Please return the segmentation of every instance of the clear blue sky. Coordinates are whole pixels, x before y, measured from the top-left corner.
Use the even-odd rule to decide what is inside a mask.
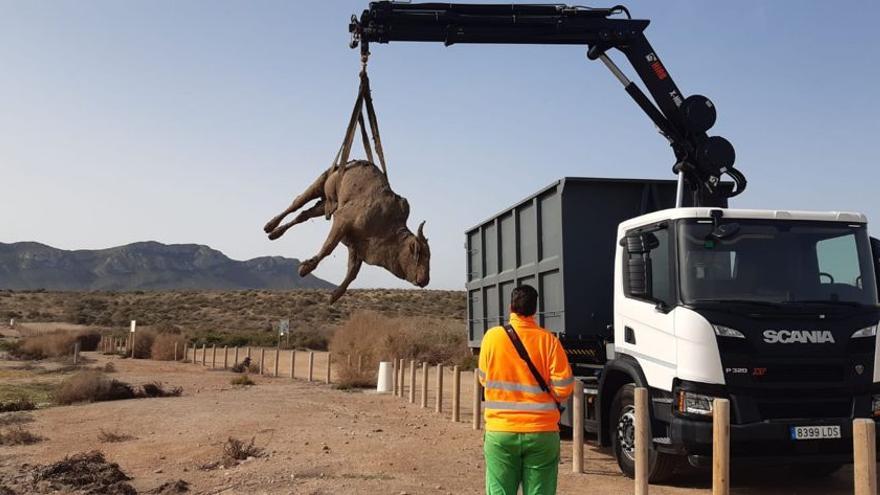
[[[367,1],[146,1],[0,0],[0,242],[34,240],[62,248],[98,248],[151,239],[169,243],[204,243],[239,259],[268,255],[308,258],[317,251],[329,227],[322,219],[295,228],[279,241],[266,241],[260,227],[329,164],[339,144],[356,91],[359,55],[348,48],[348,16],[365,8]],[[411,228],[424,218],[433,253],[432,288],[464,287],[464,229],[562,176],[671,178],[672,153],[602,64],[585,60],[582,48],[419,44],[392,44],[374,46],[370,73],[393,187],[412,204]],[[762,208],[858,210],[880,223],[878,166],[880,49],[876,28],[880,2],[774,1],[703,2],[702,1],[628,1],[634,17],[652,19],[647,35],[684,93],[709,95],[720,110],[715,132],[731,139],[751,188],[733,206]],[[405,286],[379,269],[364,267],[356,287]],[[315,274],[339,282],[345,270],[346,250],[340,249]]]

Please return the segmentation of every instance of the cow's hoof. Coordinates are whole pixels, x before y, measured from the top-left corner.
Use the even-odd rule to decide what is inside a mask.
[[[270,232],[268,236],[269,240],[275,240],[279,238],[285,233],[285,229],[275,229]]]
[[[272,219],[265,225],[263,229],[265,233],[269,234],[273,232],[277,228],[280,223],[280,219]]]
[[[342,290],[336,289],[332,294],[329,301],[329,304],[333,304],[345,294],[346,290]]]
[[[302,262],[298,270],[300,277],[304,277],[311,273],[316,267],[317,263],[310,259]]]

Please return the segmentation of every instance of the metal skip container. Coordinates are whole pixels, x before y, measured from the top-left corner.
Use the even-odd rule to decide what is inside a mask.
[[[563,178],[466,231],[468,339],[471,348],[478,348],[486,330],[507,320],[511,289],[521,284],[531,285],[539,291],[538,324],[558,333],[573,362],[605,362],[604,340],[612,337],[610,326],[613,320],[613,267],[617,226],[623,221],[649,212],[675,207],[677,181],[669,180]]]

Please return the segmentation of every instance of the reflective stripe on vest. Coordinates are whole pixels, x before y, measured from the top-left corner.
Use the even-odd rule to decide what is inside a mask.
[[[561,380],[552,380],[551,382],[551,386],[556,387],[565,387],[573,383],[574,378],[573,377],[569,377],[569,378]]]
[[[552,411],[557,409],[555,403],[515,402],[489,401],[485,402],[485,409],[513,410],[534,411]]]
[[[494,389],[497,390],[514,391],[536,393],[544,393],[540,386],[534,385],[527,385],[513,382],[488,380],[485,385],[485,389],[490,390]]]

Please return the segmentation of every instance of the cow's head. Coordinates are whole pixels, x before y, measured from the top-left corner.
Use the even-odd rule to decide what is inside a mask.
[[[419,287],[424,287],[428,285],[430,274],[430,249],[427,240],[424,235],[423,230],[425,222],[423,221],[420,225],[416,235],[411,235],[407,237],[399,254],[399,262],[407,281]]]

